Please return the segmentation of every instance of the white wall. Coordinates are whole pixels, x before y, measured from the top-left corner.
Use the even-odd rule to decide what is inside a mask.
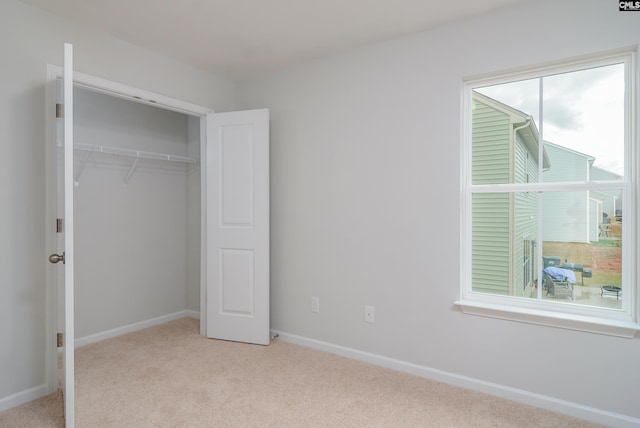
[[[3,0],[0,4],[0,52],[3,59],[2,78],[0,82],[0,255],[0,365],[0,410],[45,393],[45,277],[48,264],[46,258],[54,249],[45,248],[45,85],[47,64],[62,65],[63,42],[74,43],[75,69],[84,73],[162,94],[220,111],[233,110],[235,97],[233,84],[209,74],[94,31],[90,28],[71,23],[14,0]]]
[[[452,303],[459,297],[461,94],[463,78],[640,43],[640,23],[637,14],[618,12],[616,2],[591,1],[533,2],[416,35],[371,46],[346,54],[242,82],[237,88],[239,109],[269,106],[271,114],[271,269],[272,329],[462,376],[478,386],[485,382],[531,394],[565,406],[555,399],[577,404],[578,413],[586,409],[608,418],[607,412],[639,419],[640,375],[640,338],[625,339],[461,314]],[[375,306],[375,324],[363,323],[364,304]],[[319,296],[321,313],[310,313],[310,296]]]
[[[458,297],[460,94],[462,77],[636,44],[640,41],[637,13],[619,13],[614,2],[588,1],[536,2],[357,51],[239,84],[240,108],[271,108],[272,325],[274,329],[481,380],[639,419],[637,399],[640,394],[640,338],[630,340],[463,315],[451,303]],[[0,1],[0,52],[5,60],[0,85],[0,308],[0,409],[43,392],[45,359],[45,258],[52,250],[45,248],[44,82],[47,63],[62,65],[62,42],[74,42],[76,70],[222,111],[234,109],[234,87],[231,83],[12,0]],[[363,323],[364,304],[376,306],[376,324]],[[321,297],[321,314],[309,312],[310,296]]]

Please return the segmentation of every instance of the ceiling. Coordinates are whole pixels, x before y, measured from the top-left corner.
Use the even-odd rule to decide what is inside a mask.
[[[357,47],[425,30],[453,21],[528,0],[483,0],[461,1],[424,0],[136,0],[22,0],[23,2],[82,23],[130,43],[181,61],[223,77],[241,79],[262,72],[286,67],[312,59],[344,52]]]

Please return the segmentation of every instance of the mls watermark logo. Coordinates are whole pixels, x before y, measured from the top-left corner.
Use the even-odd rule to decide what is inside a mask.
[[[619,11],[640,11],[640,1],[619,1]]]

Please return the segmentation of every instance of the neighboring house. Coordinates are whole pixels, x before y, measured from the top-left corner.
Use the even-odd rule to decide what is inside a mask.
[[[619,192],[601,192],[575,191],[571,192],[544,192],[541,200],[538,192],[500,193],[475,193],[472,202],[473,215],[472,282],[474,291],[517,296],[529,296],[537,276],[537,243],[538,205],[542,201],[543,213],[541,242],[575,242],[588,243],[599,239],[604,212],[611,216],[620,207]],[[539,135],[535,122],[531,116],[480,93],[474,91],[472,111],[472,184],[526,183],[538,181],[538,147]],[[545,141],[543,155],[543,181],[558,182],[621,179],[616,174],[593,166],[595,157]]]
[[[589,215],[590,205],[590,195],[588,191],[576,191],[574,192],[550,192],[544,193],[543,202],[543,240],[553,242],[581,242],[586,243],[590,242],[590,224],[599,225],[597,213],[592,216]],[[591,156],[545,141],[544,144],[545,150],[548,154],[553,167],[543,172],[543,181],[563,182],[572,181],[583,182],[589,180],[590,171],[595,158]]]
[[[472,257],[473,261],[472,280],[474,291],[520,296],[530,296],[537,270],[536,255],[539,194],[535,192],[515,193],[478,193],[473,196],[473,222],[472,226],[473,240]],[[526,183],[538,181],[538,131],[533,117],[475,91],[473,97],[472,130],[472,179],[474,184]],[[549,158],[545,151],[543,155],[543,171],[550,168]]]
[[[554,242],[576,242],[587,243],[600,240],[600,227],[603,222],[603,214],[606,213],[609,218],[613,217],[618,209],[621,209],[621,191],[612,190],[607,192],[599,191],[582,191],[554,193],[550,192],[545,193],[543,199],[543,240]],[[574,150],[545,141],[544,145],[553,167],[543,172],[543,181],[564,182],[568,181],[621,180],[621,176],[593,165],[595,157]]]
[[[606,192],[598,192],[602,198],[602,212],[606,214],[608,218],[613,218],[617,212],[622,210],[622,205],[621,190],[609,190]],[[591,167],[590,174],[590,180],[595,181],[622,181],[623,177],[610,171],[594,166]]]

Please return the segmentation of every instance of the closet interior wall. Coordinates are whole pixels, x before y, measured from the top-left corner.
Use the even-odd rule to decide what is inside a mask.
[[[95,146],[96,151],[74,150],[74,175],[77,179],[74,195],[75,231],[75,332],[78,339],[189,310],[199,312],[200,272],[200,168],[199,163],[200,127],[198,118],[79,88],[74,89],[74,139],[76,144]],[[144,158],[100,152],[100,147],[166,154],[197,160],[193,163]]]

